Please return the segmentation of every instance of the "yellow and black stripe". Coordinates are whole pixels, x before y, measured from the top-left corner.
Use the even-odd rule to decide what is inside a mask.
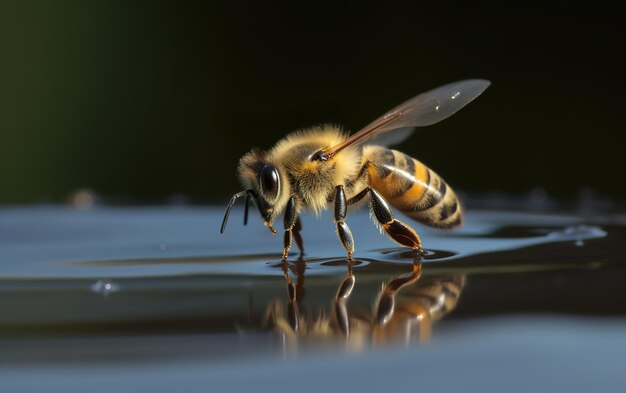
[[[426,225],[442,228],[453,228],[462,225],[463,218],[461,205],[455,193],[440,176],[417,160],[401,152],[378,146],[368,146],[365,152],[368,171],[368,178],[370,186],[380,193],[390,204],[408,216]]]

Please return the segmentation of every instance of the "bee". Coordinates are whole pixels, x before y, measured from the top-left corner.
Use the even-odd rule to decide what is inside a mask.
[[[369,197],[372,215],[380,229],[401,245],[413,248],[420,254],[424,251],[419,236],[409,225],[395,218],[390,206],[394,207],[409,217],[426,225],[446,229],[458,227],[463,223],[462,206],[455,193],[439,175],[418,160],[402,152],[387,148],[403,141],[411,135],[416,127],[432,125],[449,117],[477,97],[491,84],[488,80],[474,79],[448,84],[421,94],[392,109],[353,135],[348,136],[337,126],[325,125],[293,132],[282,139],[270,151],[252,150],[240,159],[238,167],[239,177],[246,188],[232,197],[226,209],[220,232],[224,232],[232,208],[237,199],[245,197],[244,224],[247,225],[249,201],[256,205],[267,227],[275,234],[273,224],[277,217],[284,215],[284,244],[282,260],[286,260],[294,238],[302,254],[304,252],[299,215],[304,208],[318,214],[325,209],[334,209],[334,220],[338,237],[350,261],[354,252],[354,240],[346,219],[349,206],[356,204]]]

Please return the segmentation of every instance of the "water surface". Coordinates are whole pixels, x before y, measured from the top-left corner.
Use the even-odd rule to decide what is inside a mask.
[[[366,213],[351,213],[348,219],[356,240],[355,260],[349,264],[335,234],[331,216],[303,216],[305,256],[293,251],[286,265],[279,262],[283,236],[272,236],[255,216],[247,227],[240,225],[241,211],[235,211],[224,236],[218,234],[222,208],[176,207],[130,208],[99,207],[84,211],[52,206],[0,209],[0,359],[2,384],[13,389],[85,391],[85,375],[126,384],[141,382],[154,391],[182,385],[201,392],[203,387],[234,383],[242,389],[254,388],[255,378],[285,378],[285,383],[319,374],[330,385],[343,381],[349,364],[365,371],[351,377],[353,386],[371,389],[375,381],[386,386],[401,386],[414,374],[434,384],[458,376],[442,388],[458,390],[461,379],[501,383],[520,378],[516,368],[543,375],[545,382],[569,387],[566,376],[584,368],[587,377],[569,389],[608,388],[626,381],[615,367],[626,351],[625,231],[623,216],[590,217],[486,211],[469,212],[464,229],[448,233],[416,226],[428,254],[416,264],[415,256],[378,233]],[[249,383],[232,379],[239,372],[250,376]],[[275,370],[285,367],[291,370],[290,376],[278,376]],[[109,390],[105,385],[88,386],[91,391]],[[510,392],[528,385],[514,383]],[[28,378],[34,372],[42,378]]]

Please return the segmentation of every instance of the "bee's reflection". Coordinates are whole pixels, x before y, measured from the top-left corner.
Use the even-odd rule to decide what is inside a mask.
[[[351,265],[347,265],[347,274],[341,282],[331,303],[330,309],[317,310],[313,313],[303,309],[304,290],[306,263],[302,260],[290,265],[284,263],[282,267],[287,286],[288,299],[285,307],[284,300],[275,299],[266,309],[263,327],[272,329],[282,335],[286,346],[297,347],[299,342],[314,342],[318,344],[322,341],[336,343],[338,338],[346,342],[351,348],[356,349],[370,345],[376,345],[403,341],[407,343],[429,341],[433,323],[446,315],[455,308],[465,282],[465,275],[451,275],[423,276],[422,264],[415,262],[407,273],[398,275],[383,283],[376,296],[372,298],[374,304],[372,311],[350,306],[350,297],[358,291],[357,278]]]

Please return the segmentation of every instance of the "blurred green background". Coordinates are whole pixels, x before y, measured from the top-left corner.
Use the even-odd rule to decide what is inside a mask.
[[[620,177],[624,164],[621,135],[624,131],[624,23],[619,12],[592,3],[575,10],[566,1],[538,7],[518,3],[493,7],[445,2],[387,2],[374,5],[341,2],[282,5],[251,1],[209,2],[51,1],[2,1],[0,7],[0,203],[60,202],[77,189],[89,188],[99,195],[136,201],[159,201],[177,193],[202,202],[221,201],[239,188],[235,172],[238,158],[253,146],[267,148],[290,130],[326,122],[338,123],[354,131],[403,100],[436,86],[464,78],[486,78],[494,83],[486,93],[452,118],[415,134],[401,149],[439,171],[455,188],[473,192],[523,193],[541,186],[551,195],[575,198],[582,189],[592,189],[603,195],[626,197],[626,189]]]

